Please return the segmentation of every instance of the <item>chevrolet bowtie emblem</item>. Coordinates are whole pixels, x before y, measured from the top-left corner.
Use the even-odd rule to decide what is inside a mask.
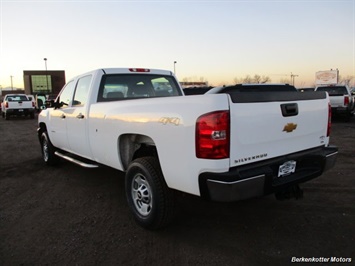
[[[297,128],[297,124],[289,123],[288,123],[284,126],[283,131],[284,131],[288,133],[289,133],[296,129]]]

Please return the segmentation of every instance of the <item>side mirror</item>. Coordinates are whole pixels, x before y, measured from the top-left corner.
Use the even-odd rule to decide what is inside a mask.
[[[59,108],[59,104],[53,100],[47,100],[45,103],[45,108]]]

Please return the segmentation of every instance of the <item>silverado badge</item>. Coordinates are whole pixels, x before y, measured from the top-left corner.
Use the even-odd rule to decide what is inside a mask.
[[[288,133],[289,133],[296,129],[297,128],[297,124],[292,123],[288,123],[284,126],[283,131],[284,131]]]

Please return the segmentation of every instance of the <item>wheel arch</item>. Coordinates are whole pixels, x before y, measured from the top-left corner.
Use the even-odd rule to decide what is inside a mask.
[[[47,128],[45,123],[44,122],[40,122],[42,123],[39,123],[37,131],[38,136],[40,143],[41,141],[41,137],[42,133],[47,131]]]
[[[152,138],[148,136],[139,134],[124,134],[119,137],[118,144],[118,155],[121,161],[123,168],[123,170],[127,170],[130,163],[134,160],[138,158],[149,156],[157,157],[159,160],[155,143]]]

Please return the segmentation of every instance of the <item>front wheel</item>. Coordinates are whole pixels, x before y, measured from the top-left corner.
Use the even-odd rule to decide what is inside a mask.
[[[154,157],[145,157],[134,160],[129,166],[126,175],[126,181],[125,185],[127,201],[136,222],[141,226],[147,229],[156,230],[165,226],[171,222],[174,215],[175,205],[174,192],[167,187],[162,173],[160,167],[158,159]]]
[[[57,163],[58,159],[58,157],[54,154],[55,152],[55,148],[50,141],[48,136],[46,132],[43,132],[41,136],[41,143],[42,157],[44,162],[48,165],[54,165]]]

